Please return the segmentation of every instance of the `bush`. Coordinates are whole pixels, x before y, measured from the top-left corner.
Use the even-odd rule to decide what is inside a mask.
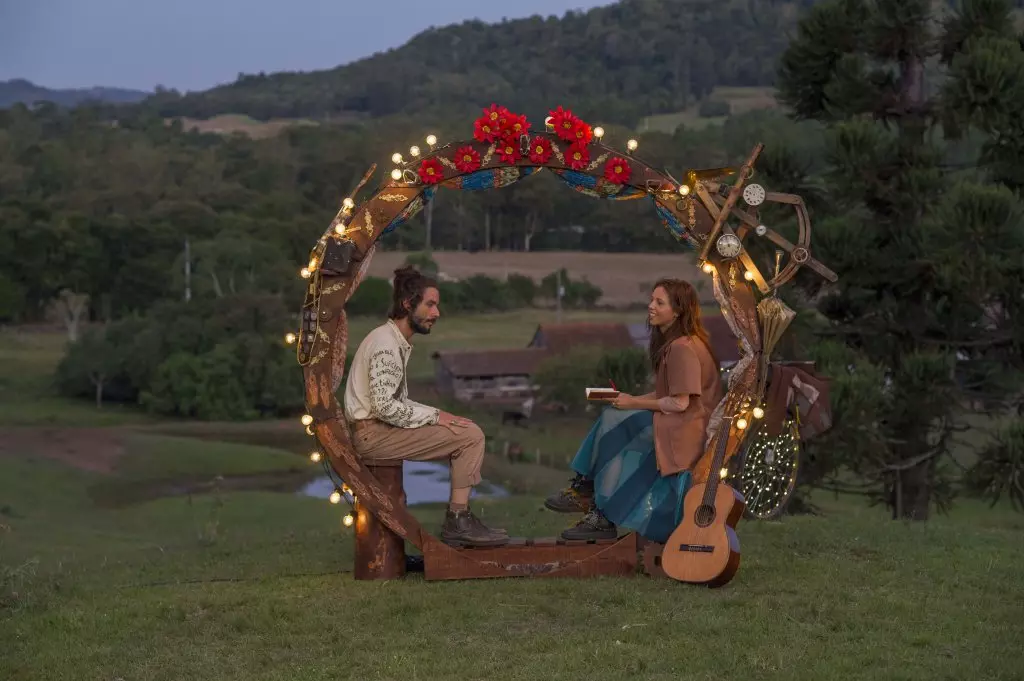
[[[282,335],[297,324],[278,297],[253,295],[229,297],[218,300],[169,303],[157,306],[144,317],[129,317],[92,332],[81,342],[70,345],[57,370],[57,386],[63,396],[96,398],[94,378],[101,369],[105,376],[103,395],[105,401],[137,402],[160,414],[209,419],[231,419],[288,415],[303,408],[302,376],[296,365],[292,348],[283,346]]]
[[[569,276],[567,271],[564,267],[561,271],[561,282],[564,292],[561,303],[568,308],[589,308],[595,306],[603,294],[602,289],[588,281],[585,277],[581,280],[574,281]],[[556,301],[559,272],[555,271],[543,278],[538,291],[546,298]]]
[[[586,387],[608,386],[612,380],[618,389],[629,394],[637,395],[645,393],[649,374],[645,352],[640,347],[609,351],[598,346],[586,345],[575,348],[567,353],[547,358],[539,367],[535,379],[540,388],[540,398],[547,402],[561,405],[569,411],[582,411],[586,405],[584,392]]]
[[[514,273],[509,275],[507,281],[507,285],[517,306],[528,307],[532,306],[537,295],[538,289],[537,285],[532,278],[524,275]]]
[[[356,316],[367,315],[382,316],[388,313],[391,302],[393,286],[386,280],[378,277],[366,277],[361,283],[346,305],[347,314]]]
[[[706,99],[699,105],[699,116],[703,118],[708,118],[728,116],[731,114],[731,106],[728,101],[715,99]]]

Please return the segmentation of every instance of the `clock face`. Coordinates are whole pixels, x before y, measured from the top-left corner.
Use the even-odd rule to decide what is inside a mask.
[[[719,254],[724,258],[734,258],[739,255],[742,250],[742,245],[739,238],[732,234],[724,234],[717,239],[716,248]]]

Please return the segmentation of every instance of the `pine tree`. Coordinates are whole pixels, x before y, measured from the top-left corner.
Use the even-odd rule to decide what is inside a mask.
[[[817,252],[841,275],[838,286],[820,296],[819,308],[836,343],[822,347],[819,358],[836,372],[836,428],[827,441],[837,453],[834,464],[857,473],[863,489],[889,503],[895,517],[925,520],[934,501],[944,508],[956,491],[947,458],[968,405],[979,401],[991,410],[1003,409],[1015,386],[1009,366],[1020,366],[1024,223],[1024,209],[1013,189],[1021,186],[1013,156],[1024,150],[1024,62],[1007,0],[966,0],[958,10],[942,17],[931,0],[835,0],[814,6],[800,22],[798,34],[780,60],[779,95],[797,119],[819,120],[828,127],[827,216],[816,215]],[[988,136],[979,162],[990,171],[991,179],[976,171],[955,176],[944,164],[945,142],[974,127]]]

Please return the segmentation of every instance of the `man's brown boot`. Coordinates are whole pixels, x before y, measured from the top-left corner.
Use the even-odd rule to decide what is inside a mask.
[[[500,546],[508,543],[510,537],[503,531],[497,531],[488,527],[481,521],[468,509],[464,511],[453,511],[448,508],[442,529],[441,536],[442,541],[452,546],[461,547],[465,546],[484,547]]]

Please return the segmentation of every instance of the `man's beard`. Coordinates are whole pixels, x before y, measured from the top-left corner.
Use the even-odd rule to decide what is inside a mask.
[[[425,318],[414,315],[410,315],[409,320],[410,328],[417,334],[429,335],[431,331],[431,327],[424,322],[426,322]]]

